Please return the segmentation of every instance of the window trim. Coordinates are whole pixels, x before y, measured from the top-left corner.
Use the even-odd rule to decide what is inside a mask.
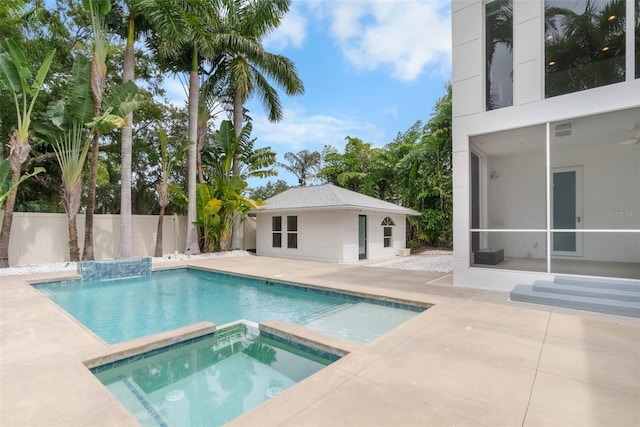
[[[383,230],[383,248],[393,248],[393,228],[395,225],[395,223],[391,217],[386,216],[381,223]],[[387,230],[389,231],[389,235],[387,237]]]

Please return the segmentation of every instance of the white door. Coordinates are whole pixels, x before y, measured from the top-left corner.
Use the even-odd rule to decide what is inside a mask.
[[[558,168],[552,169],[552,209],[551,213],[552,223],[551,227],[555,230],[563,229],[572,230],[583,228],[582,198],[582,166]],[[579,257],[583,255],[583,233],[569,232],[560,232],[554,231],[552,235],[552,255]]]

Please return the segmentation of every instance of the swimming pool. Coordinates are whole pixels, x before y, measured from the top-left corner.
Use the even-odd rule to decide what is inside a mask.
[[[421,312],[425,308],[406,304],[358,297],[331,291],[325,291],[260,279],[236,276],[191,268],[182,268],[153,272],[150,276],[102,281],[81,280],[45,283],[34,285],[37,289],[73,316],[107,343],[112,344],[208,320],[218,325],[244,319],[258,323],[268,320],[278,320],[303,326],[313,330],[360,343],[366,343],[385,333]]]
[[[273,397],[334,361],[339,356],[315,350],[302,344],[289,343],[242,323],[218,330],[214,333],[140,355],[90,369],[94,374],[137,419],[144,426],[219,426]]]

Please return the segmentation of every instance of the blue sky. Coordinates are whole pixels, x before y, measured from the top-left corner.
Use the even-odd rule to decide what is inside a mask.
[[[271,146],[278,154],[278,161],[283,161],[283,154],[304,149],[321,151],[325,143],[343,149],[346,135],[360,138],[377,146],[383,146],[418,120],[427,121],[435,101],[445,94],[445,84],[451,79],[450,0],[381,0],[371,1],[349,0],[293,0],[291,9],[280,27],[265,39],[265,48],[271,52],[284,55],[293,60],[305,86],[305,95],[292,97],[281,96],[285,118],[277,124],[269,123],[259,102],[251,99],[247,105],[253,120],[253,137],[257,137],[257,146]],[[269,180],[283,179],[291,185],[297,184],[295,177],[281,170],[278,177],[262,180],[250,180],[250,186],[264,185]],[[170,84],[167,96],[184,100],[184,90],[176,84],[174,94]]]

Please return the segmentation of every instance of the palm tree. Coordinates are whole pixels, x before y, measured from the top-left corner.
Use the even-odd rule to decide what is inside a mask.
[[[34,104],[40,92],[56,51],[49,51],[32,82],[32,74],[29,68],[24,54],[18,45],[12,40],[8,39],[6,49],[0,44],[0,82],[13,96],[15,103],[18,125],[10,137],[8,145],[9,151],[8,159],[11,167],[11,174],[12,188],[7,197],[2,226],[0,233],[0,267],[9,267],[9,256],[8,252],[13,214],[18,185],[21,181],[21,169],[31,150],[29,142],[29,136],[31,129],[31,116]]]
[[[192,254],[199,253],[197,230],[195,226],[196,216],[196,181],[198,122],[199,76],[204,58],[215,58],[218,51],[234,50],[247,54],[256,55],[260,53],[260,47],[250,39],[239,34],[226,31],[222,24],[218,13],[221,0],[139,0],[149,12],[146,15],[156,35],[150,39],[152,47],[166,60],[165,67],[176,73],[189,72],[188,110],[189,122],[188,141],[192,143],[187,152],[188,176],[188,216],[186,252]]]
[[[300,186],[306,186],[308,179],[312,179],[319,168],[320,167],[321,157],[320,153],[316,151],[310,152],[307,150],[303,150],[297,153],[288,152],[284,154],[284,158],[289,164],[278,163],[278,165],[296,176]]]
[[[120,242],[118,258],[126,258],[131,256],[132,246],[131,236],[132,224],[131,191],[133,113],[129,113],[126,118],[127,122],[121,131],[121,193],[120,216]],[[134,45],[137,35],[148,30],[148,23],[141,12],[141,7],[138,0],[124,0],[128,12],[126,34],[126,47],[123,65],[123,82],[133,81],[135,76],[135,68]]]
[[[199,75],[202,58],[201,51],[211,51],[214,44],[211,32],[212,28],[217,28],[217,17],[214,12],[213,3],[205,0],[141,0],[140,4],[148,12],[146,16],[149,21],[154,33],[150,40],[152,48],[157,51],[164,60],[164,67],[176,73],[188,72],[189,78],[188,101],[188,140],[190,144],[187,153],[188,177],[188,196],[187,235],[185,251],[190,254],[199,254],[197,231],[195,224],[196,220],[196,191],[198,119]]]
[[[89,0],[84,4],[91,14],[93,35],[92,42],[91,83],[94,111],[94,117],[100,117],[105,86],[105,79],[107,68],[106,57],[109,46],[109,41],[104,16],[108,14],[111,9],[111,0]],[[94,126],[91,146],[90,169],[87,203],[85,221],[85,234],[82,260],[94,260],[93,235],[93,221],[95,206],[98,164],[98,157],[100,133],[99,128]]]
[[[283,17],[289,9],[291,0],[257,0],[250,2],[239,0],[223,0],[222,4],[225,30],[253,41],[261,47],[258,52],[243,52],[236,49],[225,50],[216,63],[216,69],[211,78],[218,82],[226,82],[227,92],[233,98],[233,122],[236,138],[239,139],[243,129],[244,105],[253,94],[258,95],[268,113],[268,119],[272,122],[279,122],[284,115],[277,91],[269,82],[270,79],[288,95],[304,94],[304,87],[292,61],[283,56],[269,53],[262,48],[261,39],[280,24]],[[232,242],[232,248],[239,248],[240,242],[239,232],[240,222],[236,217]],[[235,157],[233,170],[237,175],[241,167],[239,157]]]
[[[77,228],[76,218],[81,204],[82,186],[82,173],[90,144],[86,137],[81,124],[75,123],[71,129],[60,138],[56,142],[53,147],[62,173],[63,203],[68,219],[70,261],[75,262],[80,261],[80,254],[78,245]]]
[[[165,210],[170,201],[170,194],[171,186],[170,182],[171,174],[175,165],[183,161],[188,145],[173,152],[168,151],[168,138],[165,129],[158,123],[158,135],[160,146],[160,155],[161,167],[160,180],[157,185],[158,198],[160,207],[157,229],[156,243],[154,257],[162,257],[163,253],[163,222]]]

